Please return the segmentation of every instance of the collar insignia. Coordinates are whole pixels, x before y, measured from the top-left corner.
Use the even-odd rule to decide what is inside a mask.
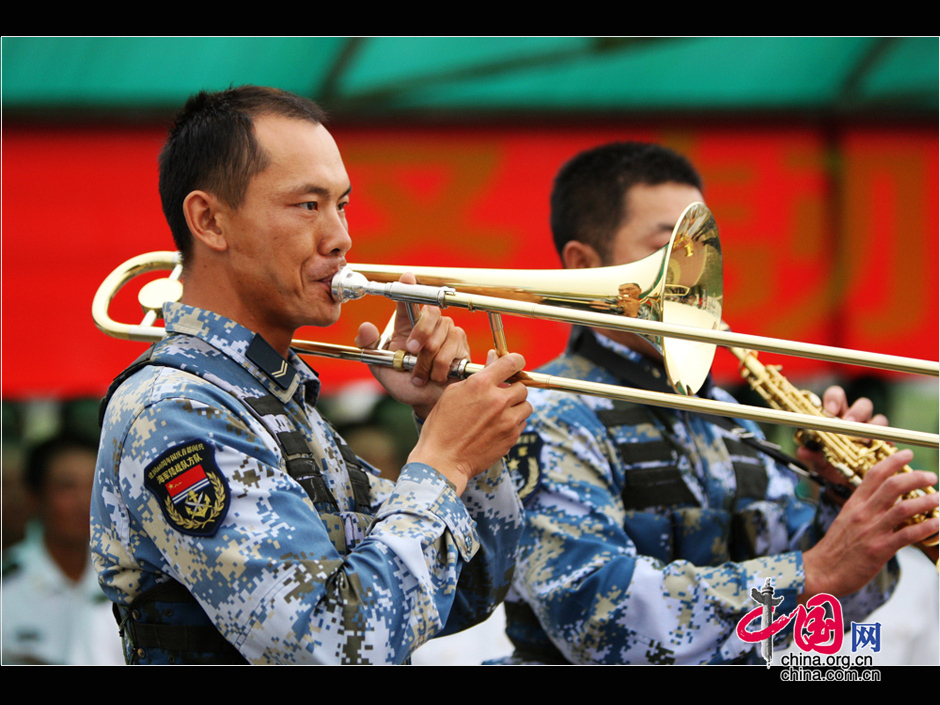
[[[289,388],[297,373],[295,369],[270,346],[261,336],[256,334],[246,352],[246,357],[257,366],[283,389]]]

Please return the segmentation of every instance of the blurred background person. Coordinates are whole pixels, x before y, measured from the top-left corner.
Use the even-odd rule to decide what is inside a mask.
[[[62,433],[39,444],[30,451],[23,475],[34,517],[27,527],[25,539],[4,552],[2,586],[2,664],[122,664],[123,659],[117,625],[112,614],[111,605],[101,590],[90,562],[89,537],[89,511],[97,448],[95,442],[71,433]]]

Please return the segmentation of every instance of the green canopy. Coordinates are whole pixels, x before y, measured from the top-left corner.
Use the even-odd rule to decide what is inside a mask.
[[[42,114],[48,118],[160,112],[175,109],[192,91],[249,83],[278,86],[323,102],[335,116],[382,118],[400,115],[462,119],[486,116],[619,113],[800,113],[816,116],[879,115],[936,118],[938,103],[938,42],[936,37],[668,38],[489,37],[367,38],[321,37],[267,38],[79,38],[8,37],[2,40],[3,105],[8,116]]]

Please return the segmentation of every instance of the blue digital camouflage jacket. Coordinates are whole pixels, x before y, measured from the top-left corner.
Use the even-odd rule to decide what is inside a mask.
[[[531,389],[529,399],[535,409],[527,429],[509,456],[509,464],[525,494],[526,524],[512,590],[507,600],[507,632],[517,649],[511,662],[636,663],[722,663],[756,659],[753,646],[736,636],[737,621],[756,606],[749,591],[771,577],[777,595],[785,598],[775,614],[793,611],[804,580],[801,552],[815,543],[835,516],[835,509],[825,501],[818,508],[797,499],[792,471],[745,447],[730,432],[693,414],[618,403],[595,397]],[[845,624],[861,618],[887,599],[898,577],[894,563],[864,590],[842,601]],[[550,375],[619,385],[617,375],[569,351],[540,370]],[[659,375],[661,371],[631,350],[598,336],[601,345]],[[729,394],[709,385],[707,395],[719,401],[733,401]],[[761,436],[755,423],[738,421],[744,429]]]
[[[251,663],[400,663],[417,647],[443,630],[454,631],[486,618],[508,587],[522,522],[520,504],[501,462],[471,482],[461,498],[431,466],[406,464],[396,485],[368,474],[370,506],[358,506],[337,438],[314,408],[320,381],[293,352],[288,359],[251,356],[255,334],[214,313],[170,303],[164,312],[169,336],[157,344],[152,360],[169,364],[148,366],[125,382],[111,400],[103,426],[91,520],[93,557],[101,585],[110,600],[125,606],[144,591],[171,579],[182,583],[198,601],[220,633]],[[308,493],[286,472],[283,448],[242,398],[274,394],[311,447],[336,507],[315,506]]]

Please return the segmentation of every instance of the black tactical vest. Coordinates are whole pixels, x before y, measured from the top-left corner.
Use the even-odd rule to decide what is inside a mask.
[[[245,658],[221,635],[197,601],[181,583],[170,580],[141,594],[128,606],[114,604],[113,608],[124,645],[125,661],[130,664],[247,664]],[[280,448],[288,473],[307,493],[328,530],[330,541],[342,556],[348,553],[344,523],[336,500],[325,481],[304,433],[295,426],[283,403],[273,394],[238,398],[270,434]],[[353,515],[365,531],[372,518],[369,478],[357,457],[334,430],[333,436],[342,456],[352,486],[355,505]],[[99,423],[103,422],[107,404],[123,382],[145,367],[155,365],[177,368],[172,360],[153,359],[154,345],[113,380],[99,408]],[[259,336],[254,339],[267,345]]]

